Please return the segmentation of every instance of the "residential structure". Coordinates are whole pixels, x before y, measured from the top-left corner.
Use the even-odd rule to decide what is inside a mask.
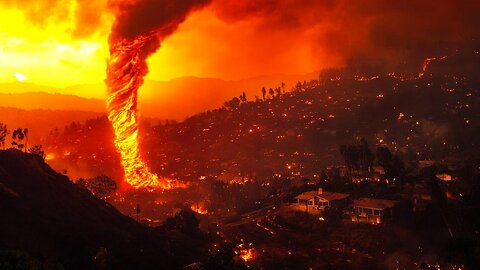
[[[324,190],[320,188],[317,190],[305,192],[294,198],[298,201],[293,205],[294,209],[307,212],[314,214],[319,214],[329,207],[337,205],[339,206],[347,204],[347,199],[350,194],[340,193],[322,191]]]
[[[397,203],[397,201],[379,199],[367,198],[354,199],[352,206],[353,210],[351,214],[351,220],[355,222],[366,222],[375,224],[379,224],[383,222],[387,219],[392,216],[392,210]]]

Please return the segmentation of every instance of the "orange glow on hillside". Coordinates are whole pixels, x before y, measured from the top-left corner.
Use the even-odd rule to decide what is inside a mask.
[[[242,243],[237,246],[237,251],[234,252],[245,262],[251,261],[254,257],[254,249],[252,243],[248,244],[250,245],[244,245],[246,244]]]

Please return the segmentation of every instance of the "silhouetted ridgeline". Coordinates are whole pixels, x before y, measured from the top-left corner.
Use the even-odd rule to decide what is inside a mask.
[[[109,204],[96,198],[87,191],[79,188],[66,177],[57,173],[35,155],[25,154],[16,150],[0,150],[0,211],[2,216],[0,220],[0,268],[17,269],[22,264],[39,264],[48,269],[176,269],[198,260],[200,244],[190,240],[180,233],[164,230],[155,230],[148,228],[121,214]]]

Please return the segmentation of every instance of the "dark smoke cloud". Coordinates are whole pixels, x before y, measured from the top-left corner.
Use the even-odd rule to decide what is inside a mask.
[[[453,50],[464,44],[480,47],[480,0],[407,0],[399,1],[377,0],[182,0],[103,0],[96,1],[76,0],[0,0],[0,7],[13,7],[23,10],[32,22],[41,25],[47,22],[64,20],[67,16],[73,16],[76,24],[72,30],[72,35],[79,38],[86,37],[96,32],[106,13],[113,13],[117,18],[110,38],[130,38],[142,33],[157,30],[161,39],[173,33],[191,11],[211,3],[211,8],[216,16],[229,25],[238,23],[238,32],[248,32],[242,44],[228,40],[226,35],[223,45],[228,53],[246,51],[244,58],[254,56],[255,60],[267,63],[258,67],[258,74],[269,73],[268,68],[283,65],[287,62],[297,63],[308,62],[319,68],[359,60],[375,63],[398,65],[410,59],[418,59],[417,66],[425,57],[442,54],[446,50]],[[300,48],[299,44],[308,44],[310,59],[298,59],[284,60],[295,54],[290,51]],[[218,61],[210,68],[222,76],[225,64],[219,60],[212,60],[211,56],[207,61]],[[76,1],[74,13],[67,15],[72,1]],[[209,31],[205,36],[214,36]],[[276,56],[261,56],[274,53]],[[245,65],[253,66],[245,60]],[[249,22],[244,25],[238,22]],[[250,29],[244,29],[246,24]]]
[[[425,1],[410,0],[396,1],[374,0],[360,0],[356,1],[342,0],[248,0],[244,1],[226,0],[214,0],[213,6],[218,17],[227,22],[256,21],[257,32],[265,34],[278,31],[286,32],[285,42],[303,42],[294,38],[301,35],[305,32],[311,39],[314,50],[327,51],[337,55],[345,60],[352,58],[361,58],[365,60],[395,63],[408,58],[423,57],[441,52],[448,48],[452,49],[459,44],[470,43],[477,45],[480,38],[480,1],[468,0],[461,1],[455,0],[431,0]]]
[[[130,3],[122,1],[111,2],[110,5],[115,11],[116,15],[116,19],[114,23],[110,37],[111,40],[126,38],[130,39],[140,35],[149,33],[153,31],[157,33],[160,40],[171,34],[177,29],[179,24],[185,20],[189,13],[193,10],[208,4],[211,0],[141,0]]]

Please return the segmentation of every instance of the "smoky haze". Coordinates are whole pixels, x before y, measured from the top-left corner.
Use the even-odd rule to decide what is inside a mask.
[[[468,0],[430,0],[420,1],[410,0],[400,1],[366,0],[353,1],[343,0],[211,0],[174,1],[136,0],[102,0],[96,1],[62,0],[43,1],[39,0],[1,0],[0,6],[17,8],[23,11],[30,21],[40,26],[66,18],[70,8],[75,7],[71,16],[75,20],[71,35],[80,38],[96,33],[101,23],[106,23],[101,19],[107,12],[116,16],[111,38],[126,38],[154,30],[158,31],[160,41],[175,31],[180,23],[188,18],[191,10],[206,6],[211,11],[208,15],[230,26],[229,31],[217,32],[209,25],[197,30],[200,35],[185,38],[183,61],[193,57],[200,62],[207,62],[201,67],[209,74],[222,78],[246,77],[274,73],[296,74],[300,70],[310,72],[326,67],[344,65],[353,59],[358,59],[389,68],[394,68],[411,59],[418,59],[419,63],[427,56],[437,55],[446,50],[453,50],[465,44],[478,47],[480,38],[480,1]],[[152,43],[149,48],[153,51],[158,48],[158,44]],[[280,69],[279,66],[286,67],[290,64],[291,68]],[[206,44],[207,50],[200,44]]]

